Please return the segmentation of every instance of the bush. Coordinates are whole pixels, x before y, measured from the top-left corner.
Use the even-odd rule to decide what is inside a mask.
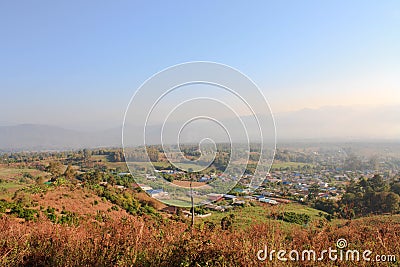
[[[20,205],[16,204],[13,204],[11,208],[11,214],[16,214],[17,217],[25,219],[27,221],[32,221],[36,219],[38,215],[38,211],[37,210],[29,209],[25,208]]]
[[[110,208],[115,211],[119,211],[119,210],[118,206],[114,205]]]
[[[277,219],[285,221],[291,223],[295,223],[300,225],[304,225],[308,224],[310,220],[310,216],[306,214],[302,213],[288,212],[284,212],[283,214],[279,214],[277,217]]]
[[[223,218],[222,217],[221,224],[221,229],[224,230],[231,230],[232,228],[232,226],[234,222],[234,218],[235,218],[234,214],[230,214],[230,215]]]

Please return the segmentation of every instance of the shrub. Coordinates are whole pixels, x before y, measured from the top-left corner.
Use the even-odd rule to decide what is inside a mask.
[[[290,223],[294,223],[302,225],[304,225],[308,224],[310,220],[310,216],[308,214],[291,212],[284,212],[283,214],[279,214],[277,217],[277,219],[285,221]]]

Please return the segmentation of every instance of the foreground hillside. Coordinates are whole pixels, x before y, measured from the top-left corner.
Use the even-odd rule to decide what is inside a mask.
[[[186,224],[166,219],[157,221],[146,216],[107,221],[101,225],[89,221],[81,222],[79,226],[73,226],[54,224],[47,219],[22,223],[6,216],[0,219],[0,266],[7,266],[315,266],[316,262],[309,261],[291,262],[278,261],[275,256],[272,261],[263,262],[257,259],[257,252],[263,248],[295,250],[312,249],[319,251],[333,247],[339,238],[346,238],[350,249],[371,250],[373,254],[400,255],[400,225],[390,219],[382,220],[378,217],[352,221],[343,224],[320,226],[313,225],[307,228],[296,227],[287,232],[278,225],[267,223],[254,224],[245,230],[228,230],[222,231],[220,227],[210,227],[206,225],[202,228],[191,231]],[[350,262],[331,261],[325,258],[318,266],[350,266]],[[375,262],[357,262],[361,266],[382,266]],[[395,263],[389,264],[385,266],[396,266]]]
[[[228,195],[208,207],[195,207],[197,216],[193,228],[188,217],[189,209],[170,208],[150,197],[140,189],[132,177],[126,174],[126,165],[121,160],[120,151],[97,151],[94,156],[87,150],[73,152],[53,153],[25,153],[2,156],[3,163],[0,167],[0,266],[357,266],[397,266],[400,253],[400,216],[396,200],[392,202],[393,213],[386,210],[379,203],[385,203],[386,197],[397,193],[400,183],[383,181],[379,176],[346,185],[344,198],[339,201],[320,201],[318,193],[307,202],[276,196],[279,203],[263,202],[256,195],[249,197]],[[289,259],[286,253],[286,261],[278,258],[278,251],[299,252],[299,258]],[[368,261],[352,257],[347,261],[342,257],[353,256],[355,250],[360,253],[371,251]],[[320,259],[321,253],[334,250],[337,258],[326,255]],[[304,254],[315,250],[316,258]],[[160,161],[161,168],[165,168],[165,163]],[[338,248],[344,241],[346,246]]]
[[[291,212],[307,213],[312,219],[307,226],[272,219],[270,215],[278,211],[275,207],[264,205],[249,206],[226,213],[215,213],[210,218],[198,219],[193,230],[185,217],[167,215],[150,209],[145,212],[133,214],[107,199],[99,197],[94,190],[82,187],[77,185],[48,186],[39,190],[35,185],[16,192],[11,201],[1,202],[9,205],[20,204],[3,209],[0,220],[0,266],[317,266],[348,266],[357,263],[357,266],[383,266],[375,262],[361,262],[332,261],[327,257],[320,261],[280,261],[275,254],[271,260],[260,261],[256,254],[266,246],[270,250],[297,250],[312,249],[318,252],[331,247],[335,250],[337,239],[344,238],[348,243],[348,249],[367,250],[372,250],[371,258],[379,255],[398,256],[400,252],[400,215],[375,216],[351,220],[338,220],[328,221],[315,210],[296,204],[289,204],[280,208]],[[227,227],[221,222],[230,217],[232,227]],[[141,203],[149,203],[145,195],[138,193],[137,197],[142,198]],[[28,210],[35,210],[35,215],[29,216]],[[384,266],[397,266],[395,261]]]

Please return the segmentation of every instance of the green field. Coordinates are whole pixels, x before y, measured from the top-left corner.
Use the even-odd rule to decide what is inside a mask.
[[[0,167],[0,178],[3,179],[9,179],[22,177],[24,173],[28,173],[34,176],[40,175],[45,173],[38,170],[25,168],[12,168]]]
[[[165,200],[164,203],[168,205],[179,206],[187,206],[188,202],[187,201],[177,200]]]
[[[1,182],[0,185],[0,199],[10,199],[13,195],[15,191],[24,187],[25,185],[12,181],[7,181],[9,182]]]
[[[11,190],[9,189],[14,189],[18,188],[23,187],[23,185],[15,182],[3,182],[1,183],[0,184],[0,190],[2,189]]]
[[[123,171],[127,171],[126,162],[109,162],[106,155],[94,155],[90,157],[93,159],[91,160],[103,162],[107,167],[112,168],[119,168],[123,170]],[[290,162],[274,161],[272,165],[272,169],[279,169],[292,168],[297,169],[298,167],[303,168],[304,166],[308,166],[311,168],[315,166],[312,164],[297,162]],[[147,168],[151,167],[150,162],[128,162],[129,167],[142,168]],[[162,161],[158,162],[152,162],[151,164],[156,168],[161,169],[169,167],[171,165],[169,162]],[[191,168],[195,169],[199,166],[195,164],[185,163],[179,163],[179,167],[182,169],[187,169]],[[256,162],[249,162],[253,164],[256,164]]]
[[[97,161],[108,162],[107,155],[92,155],[91,158],[92,160]]]
[[[40,171],[35,169],[23,168],[16,168],[4,166],[0,166],[0,199],[9,199],[14,193],[16,191],[28,185],[32,180],[28,179],[24,179],[24,174],[28,174],[32,176],[32,179],[34,179],[39,176],[46,176],[48,173]]]
[[[303,213],[308,215],[313,219],[315,219],[317,217],[319,217],[319,213],[328,214],[324,212],[307,206],[296,203],[289,203],[291,204],[286,204],[279,207],[279,206],[277,207],[282,209],[282,211],[288,212]]]
[[[286,204],[282,204],[273,207],[265,205],[259,205],[257,202],[255,206],[249,206],[241,208],[237,208],[231,211],[227,212],[221,212],[211,211],[212,215],[208,217],[204,218],[196,218],[197,224],[199,224],[205,221],[210,221],[216,224],[220,224],[222,218],[227,216],[231,214],[235,215],[234,227],[239,229],[247,227],[255,223],[270,222],[275,224],[279,224],[285,228],[290,228],[296,225],[282,221],[271,219],[269,215],[272,212],[293,212],[301,214],[302,213],[309,215],[311,218],[311,220],[320,219],[319,213],[326,214],[326,213],[300,204],[294,203]]]

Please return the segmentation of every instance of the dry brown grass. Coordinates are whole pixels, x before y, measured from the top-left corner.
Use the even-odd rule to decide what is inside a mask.
[[[108,201],[104,201],[90,190],[86,190],[78,187],[60,186],[53,190],[50,190],[43,194],[35,194],[31,195],[32,200],[37,202],[39,206],[46,208],[49,206],[59,211],[65,210],[76,213],[78,215],[96,215],[97,211],[103,212],[107,212],[107,215],[112,219],[120,219],[129,216],[127,212],[123,209],[119,209],[118,211],[110,210],[113,204]]]
[[[0,165],[0,179],[7,180],[16,180],[23,177],[23,176],[26,172],[34,177],[41,176],[45,176],[49,174],[46,172],[40,171],[35,169],[23,168],[13,167],[15,168],[8,167],[4,165]]]
[[[172,183],[181,187],[191,188],[190,187],[190,181],[186,181],[174,180]],[[204,186],[207,184],[204,182],[194,182],[196,181],[192,182],[192,187],[194,188]]]
[[[222,231],[218,225],[214,230],[206,228],[190,231],[186,224],[169,220],[163,222],[155,221],[147,217],[131,217],[127,220],[123,219],[99,225],[87,222],[81,223],[79,227],[56,225],[44,220],[35,223],[31,222],[21,223],[4,216],[0,221],[0,266],[7,266],[348,266],[353,264],[346,262],[331,262],[327,260],[320,262],[289,262],[283,263],[276,260],[271,262],[260,262],[256,256],[257,251],[266,245],[270,248],[292,250],[313,249],[320,251],[330,246],[334,248],[337,239],[344,238],[349,242],[351,248],[363,250],[368,249],[380,254],[395,254],[398,258],[400,251],[400,224],[389,220],[382,222],[379,218],[351,221],[338,226],[327,225],[321,229],[315,226],[307,228],[294,228],[291,232],[284,231],[272,223],[256,224],[245,230],[233,231]],[[356,266],[375,266],[374,263],[359,262]]]
[[[135,199],[140,200],[138,201],[144,202],[158,210],[160,210],[168,206],[162,203],[163,202],[158,201],[150,196],[144,192],[139,192],[134,194]]]

